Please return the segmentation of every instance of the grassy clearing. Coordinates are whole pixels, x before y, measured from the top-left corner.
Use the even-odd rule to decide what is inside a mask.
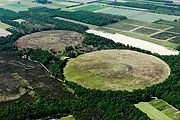
[[[101,6],[93,5],[90,5],[81,7],[73,9],[76,10],[83,10],[90,11],[94,11],[106,8],[107,7]]]
[[[80,44],[83,40],[84,39],[84,35],[81,34],[73,31],[53,30],[55,31],[51,30],[53,31],[47,31],[39,32],[28,35],[22,37],[16,41],[16,45],[20,48],[31,48],[35,49],[40,48],[44,50],[48,50],[52,49],[56,51],[63,49],[67,46]]]
[[[130,19],[143,21],[148,22],[153,22],[161,19],[165,20],[172,21],[176,19],[179,19],[180,17],[178,16],[167,15],[154,13],[141,11],[136,10],[132,10],[120,8],[111,8],[109,9],[105,9],[98,12],[100,12],[104,13],[117,15],[121,15],[125,16]],[[152,17],[149,17],[150,16]]]
[[[179,111],[170,105],[168,104],[164,101],[159,99],[156,99],[149,102],[153,107],[154,107],[169,117],[173,120],[179,120],[180,118],[180,113],[178,113]]]
[[[180,19],[175,21],[174,21],[160,20],[153,23],[160,24],[173,26],[177,26],[178,27],[179,26],[180,28]]]
[[[0,28],[4,29],[4,30],[8,28],[13,27],[9,25],[4,23],[0,22]]]
[[[56,19],[63,20],[70,22],[71,22],[83,25],[88,26],[90,28],[97,28],[98,26],[93,25],[84,23],[82,22],[77,21],[64,18],[59,17],[55,17]]]
[[[97,28],[97,30],[98,30],[110,33],[117,33],[127,36],[143,40],[154,43],[160,45],[164,46],[165,47],[173,49],[177,47],[177,44],[167,41],[155,39],[156,38],[149,37],[145,35],[133,32],[125,32],[117,30],[113,30],[105,28]]]
[[[173,28],[166,30],[168,31],[178,33],[180,33],[180,27],[173,27]]]
[[[120,90],[118,89],[131,91],[134,89],[140,89],[162,81],[167,77],[169,73],[169,69],[166,63],[155,57],[141,53],[136,52],[127,50],[104,50],[102,51],[98,51],[85,54],[73,59],[68,62],[66,68],[65,66],[64,72],[66,79],[70,81],[76,82],[81,85],[88,88],[92,88],[104,90],[110,89],[115,90]]]
[[[137,29],[134,31],[133,32],[141,33],[142,34],[149,35],[153,33],[158,32],[158,30],[146,28],[144,27]]]
[[[156,120],[173,120],[166,115],[157,109],[147,102],[141,102],[143,103],[135,104],[136,107],[148,115],[151,119]]]

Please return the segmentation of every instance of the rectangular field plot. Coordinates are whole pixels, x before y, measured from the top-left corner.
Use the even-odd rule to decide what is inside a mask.
[[[157,20],[164,19],[162,20],[174,21],[175,19],[179,19],[180,17],[178,16],[167,15],[154,13],[147,12],[143,12],[145,13],[141,14],[129,17],[129,18],[137,20],[149,22],[153,22]]]
[[[132,32],[135,32],[147,35],[153,34],[154,33],[159,31],[157,30],[148,28],[142,27],[138,29],[137,29],[134,31]]]
[[[141,111],[145,113],[153,120],[173,120],[170,118],[162,112],[157,109],[147,102],[142,102],[138,104],[135,104],[136,108],[140,109]]]
[[[156,34],[152,36],[151,37],[162,40],[166,40],[172,37],[175,37],[176,35],[176,34],[168,32],[162,32],[157,34]]]
[[[168,41],[176,44],[180,44],[180,37],[177,37],[173,38],[170,40]]]
[[[180,120],[180,113],[177,109],[172,106],[168,104],[164,101],[159,99],[156,99],[149,102],[153,107],[154,107],[169,117],[173,120]]]
[[[99,12],[110,14],[119,15],[126,16],[127,18],[137,20],[149,22],[153,22],[157,20],[163,19],[164,20],[172,21],[176,19],[179,19],[180,17],[178,16],[167,15],[154,13],[149,12],[145,12],[141,11],[133,10],[118,8],[109,8],[111,9],[106,9],[98,11]]]
[[[107,7],[94,5],[89,5],[87,6],[80,7],[73,9],[76,10],[83,10],[90,11],[94,11],[106,8]]]
[[[132,25],[121,22],[116,23],[112,24],[106,26],[106,27],[116,29],[118,30],[129,31],[133,29],[137,28],[137,26]]]
[[[163,30],[168,28],[171,26],[158,24],[147,22],[137,20],[129,19],[128,19],[123,21],[130,24],[132,24],[140,26],[151,27],[149,28],[159,29]]]

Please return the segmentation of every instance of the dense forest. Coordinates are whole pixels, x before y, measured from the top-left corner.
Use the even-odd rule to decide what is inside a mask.
[[[180,8],[177,7],[173,7],[176,5],[171,4],[169,5],[171,6],[166,6],[170,4],[169,3],[167,3],[164,5],[154,4],[150,3],[134,2],[109,2],[111,3],[106,3],[106,4],[118,6],[122,6],[133,7],[138,8],[147,9],[152,12],[163,14],[175,15],[179,16],[180,14]]]
[[[62,80],[73,92],[71,93],[78,97],[73,100],[59,100],[55,98],[45,96],[45,95],[36,93],[36,95],[28,101],[23,99],[25,96],[17,100],[8,103],[8,105],[5,103],[0,103],[0,119],[7,119],[11,120],[15,119],[17,120],[32,119],[43,119],[58,118],[72,114],[76,120],[121,120],[131,120],[150,120],[147,115],[135,107],[134,104],[145,101],[149,101],[153,98],[150,97],[157,97],[162,99],[166,101],[178,109],[180,109],[179,99],[180,83],[180,55],[168,56],[163,56],[156,54],[152,54],[150,51],[144,50],[130,46],[127,46],[120,43],[116,43],[112,40],[97,36],[93,34],[89,34],[84,31],[88,28],[82,25],[76,24],[54,19],[51,15],[54,14],[55,10],[48,9],[44,8],[37,8],[32,10],[21,12],[18,14],[15,13],[9,16],[10,17],[21,18],[27,21],[21,24],[11,21],[14,19],[10,19],[8,23],[15,28],[9,29],[13,34],[6,37],[0,37],[0,51],[12,51],[12,54],[16,53],[16,56],[20,58],[24,55],[27,55],[30,59],[38,61],[46,66],[50,71],[53,76]],[[95,50],[114,49],[127,49],[141,52],[156,56],[163,60],[170,66],[171,70],[171,75],[162,83],[151,86],[146,88],[142,90],[133,90],[133,92],[123,91],[122,90],[114,91],[109,90],[105,91],[84,88],[77,84],[72,82],[67,81],[64,77],[63,73],[63,69],[68,61],[66,60],[61,60],[57,58],[52,54],[47,51],[44,51],[40,49],[35,50],[31,49],[23,50],[18,50],[14,43],[18,38],[24,35],[39,31],[48,30],[51,29],[73,30],[84,34],[85,38],[82,43],[81,47],[76,46],[74,47],[70,46],[65,48],[66,54],[70,56],[75,57],[81,54]],[[90,47],[95,49],[89,49],[86,51],[80,51],[83,47],[87,49],[89,45]],[[7,15],[6,12],[2,15]],[[4,21],[9,18],[4,19]]]
[[[98,25],[96,26],[101,26],[117,22],[120,20],[128,19],[124,16],[119,16],[107,14],[100,13],[96,13],[88,11],[77,11],[73,12],[63,11],[58,11],[53,13],[54,15],[52,16],[57,17],[61,17],[69,19],[75,20],[89,24]]]

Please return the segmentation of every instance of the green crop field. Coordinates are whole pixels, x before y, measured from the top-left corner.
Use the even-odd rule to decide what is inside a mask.
[[[90,11],[94,11],[106,8],[107,7],[94,5],[89,5],[87,6],[80,7],[73,9],[76,10],[83,10]]]
[[[12,27],[12,26],[9,25],[4,23],[0,22],[0,28],[5,29]]]
[[[158,32],[158,30],[148,28],[142,27],[138,29],[137,29],[134,31],[133,32],[141,33],[142,34],[149,35],[153,33]]]
[[[131,91],[134,89],[140,89],[162,81],[168,76],[169,72],[169,68],[167,64],[159,59],[155,57],[145,54],[133,51],[125,50],[102,50],[81,55],[76,58],[70,60],[64,70],[64,74],[66,78],[66,80],[75,82],[83,86],[84,87],[105,90],[109,89],[114,90],[120,90],[118,89]],[[147,71],[151,70],[150,71],[152,72],[145,72]],[[161,74],[157,74],[155,73],[160,73]]]
[[[110,24],[104,27],[106,27],[116,29],[125,31],[129,31],[137,27],[138,26],[136,26],[129,24],[124,23],[120,21],[120,22],[112,24]]]
[[[99,12],[110,14],[118,15],[122,15],[128,17],[126,18],[137,20],[149,22],[153,22],[157,20],[163,19],[164,20],[172,21],[176,19],[180,19],[180,17],[178,16],[167,15],[154,13],[147,12],[135,10],[124,9],[120,8],[112,8],[108,9],[100,10]],[[152,17],[149,17],[150,16]]]
[[[150,104],[151,103],[146,102],[142,102],[138,104],[135,104],[136,107],[145,113],[153,120],[173,120],[170,118],[162,112],[157,109]]]
[[[153,107],[154,107],[169,117],[173,120],[180,120],[180,113],[178,113],[179,111],[175,108],[168,104],[164,101],[159,99],[156,99],[149,102]]]

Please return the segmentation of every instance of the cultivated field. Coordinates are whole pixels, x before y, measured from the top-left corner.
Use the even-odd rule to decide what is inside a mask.
[[[106,8],[107,7],[101,6],[93,5],[89,5],[87,6],[79,7],[72,10],[83,10],[90,11],[94,11]]]
[[[138,104],[135,104],[135,106],[145,113],[153,120],[173,120],[166,115],[157,109],[147,102],[142,102]]]
[[[78,57],[69,61],[66,66],[64,70],[64,73],[67,80],[71,81],[76,82],[84,87],[105,90],[109,89],[116,90],[120,90],[118,89],[131,91],[134,89],[141,89],[151,85],[154,84],[161,82],[170,74],[170,70],[167,64],[158,58],[157,58],[153,56],[133,51],[127,50],[105,50],[101,51],[98,51],[85,54]]]
[[[44,50],[48,50],[52,49],[56,51],[64,48],[67,46],[74,45],[76,45],[82,42],[84,38],[84,35],[81,34],[73,31],[53,30],[55,31],[47,31],[39,32],[28,35],[22,37],[16,41],[16,45],[20,48],[31,48],[35,49],[40,48]]]
[[[90,30],[92,29],[86,31],[89,33],[92,33],[96,35],[100,36],[113,40],[113,41],[122,43],[126,45],[131,45],[131,46],[147,50],[151,51],[153,53],[157,53],[163,55],[176,55],[180,53],[178,51],[170,50],[160,45],[157,45],[160,44],[161,44],[165,46],[171,44],[169,45],[173,44],[171,47],[172,47],[175,45],[173,43],[169,43],[168,41],[163,42],[161,41],[155,41],[155,39],[146,38],[146,36],[139,35],[137,34],[133,34],[129,32],[129,33],[120,32],[120,33],[119,35],[118,31],[114,31],[110,30],[111,31],[102,30],[101,28],[101,31],[95,30]],[[152,43],[151,43],[154,39],[154,42],[157,42],[157,44]],[[104,31],[106,32],[101,32]],[[146,41],[143,40],[145,39]],[[129,36],[131,37],[128,37]]]
[[[105,29],[109,29],[108,31],[115,33],[119,33],[125,35],[136,38],[151,42],[157,44],[161,45],[165,47],[172,48],[177,48],[175,47],[179,44],[177,42],[173,42],[174,40],[172,39],[176,39],[177,36],[180,36],[179,31],[179,27],[177,27],[175,26],[179,23],[177,22],[171,22],[175,24],[175,25],[158,24],[154,23],[147,22],[136,20],[130,19],[126,19],[128,20],[124,20],[117,22],[119,23],[115,23],[104,26],[103,27],[98,29],[98,30]]]
[[[147,12],[135,10],[124,9],[120,8],[112,8],[108,9],[103,9],[99,11],[96,12],[108,13],[106,14],[122,15],[128,17],[126,18],[137,20],[149,22],[153,22],[160,19],[171,21],[176,20],[174,19],[179,19],[180,17],[178,16],[166,15],[154,13]],[[149,17],[150,16],[152,17]]]
[[[156,99],[149,102],[153,107],[154,107],[169,117],[173,120],[179,120],[180,118],[180,111],[177,111],[179,110],[175,108],[164,101],[160,99]]]

